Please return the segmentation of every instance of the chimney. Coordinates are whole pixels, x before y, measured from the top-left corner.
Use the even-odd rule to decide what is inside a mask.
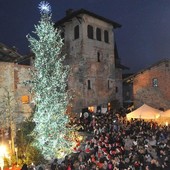
[[[67,10],[66,11],[66,16],[68,16],[73,13],[74,10],[73,9],[69,9]]]

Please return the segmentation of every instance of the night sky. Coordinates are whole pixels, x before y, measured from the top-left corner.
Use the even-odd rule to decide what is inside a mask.
[[[117,46],[118,48],[119,56],[121,59],[122,64],[130,68],[129,72],[135,72],[145,68],[157,62],[162,59],[166,58],[170,59],[170,0],[48,0],[52,8],[52,17],[53,23],[65,16],[65,11],[70,8],[77,10],[83,8],[104,17],[116,22],[122,25],[122,27],[115,30]],[[30,33],[34,30],[34,25],[36,25],[40,19],[40,14],[38,9],[38,5],[41,0],[0,0],[0,42],[10,47],[15,46],[20,54],[24,55],[29,53],[28,42],[26,35]]]

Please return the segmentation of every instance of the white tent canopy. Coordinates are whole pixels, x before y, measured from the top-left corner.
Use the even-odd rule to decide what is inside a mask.
[[[170,108],[169,110],[165,110],[167,111],[161,113],[161,117],[167,117],[168,118],[169,117],[170,119]]]
[[[131,112],[126,115],[127,117],[127,119],[135,118],[138,119],[155,119],[159,118],[162,111],[159,110],[151,107],[145,104],[142,105],[142,106],[135,110]]]

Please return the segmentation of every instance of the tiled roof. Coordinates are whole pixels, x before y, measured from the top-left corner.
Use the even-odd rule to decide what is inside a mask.
[[[91,12],[84,9],[81,9],[76,11],[70,10],[69,14],[66,15],[66,16],[55,23],[55,27],[60,26],[64,23],[69,21],[70,20],[74,17],[77,17],[81,14],[86,14],[96,18],[104,21],[113,25],[114,28],[118,28],[122,26],[116,22],[113,21],[103,17]]]
[[[15,49],[7,47],[7,46],[1,43],[0,44],[0,61],[7,62],[17,62],[18,59],[22,57],[21,55],[17,53]]]
[[[146,71],[152,69],[150,68],[156,67],[163,63],[169,63],[170,61],[170,59],[163,59],[159,61],[146,68],[141,70],[134,74],[130,76],[125,78],[124,81],[132,81],[137,75],[142,73]],[[169,66],[170,68],[170,65]]]

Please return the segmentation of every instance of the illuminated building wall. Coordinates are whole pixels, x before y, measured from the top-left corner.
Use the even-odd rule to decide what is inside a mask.
[[[0,62],[0,103],[4,103],[1,101],[6,100],[7,100],[5,96],[6,96],[6,91],[9,92],[11,99],[16,101],[14,105],[12,107],[14,114],[18,114],[22,117],[28,117],[30,114],[32,109],[31,104],[31,97],[26,86],[23,83],[24,81],[29,80],[29,75],[28,70],[29,66],[14,64],[16,63],[4,62]],[[3,106],[2,106],[1,109],[5,107]]]
[[[75,112],[80,112],[83,108],[87,108],[90,106],[96,106],[109,103],[116,100],[122,103],[122,69],[116,67],[116,62],[115,49],[115,40],[114,29],[120,27],[120,25],[90,12],[85,10],[79,10],[77,11],[71,11],[63,18],[56,23],[57,28],[61,29],[63,38],[64,38],[66,57],[66,61],[71,67],[71,72],[69,78],[68,84],[68,88],[73,95],[72,106],[72,110]]]
[[[146,69],[139,72],[135,75],[133,77],[133,89],[134,101],[135,107],[138,107],[145,103],[151,106],[159,109],[160,108],[164,108],[165,110],[170,108],[170,87],[169,89],[170,81],[170,60],[163,60],[159,62]]]

